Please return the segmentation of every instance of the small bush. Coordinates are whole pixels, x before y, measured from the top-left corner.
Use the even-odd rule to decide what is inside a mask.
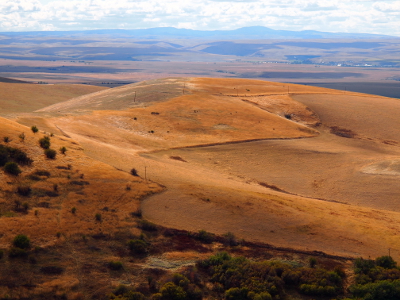
[[[12,258],[20,258],[27,257],[28,255],[27,251],[25,249],[17,248],[19,247],[14,247],[9,250],[9,257]]]
[[[111,261],[108,263],[108,267],[112,270],[121,270],[123,267],[122,263],[119,261]]]
[[[31,129],[34,134],[38,132],[39,131],[36,125],[33,125],[31,128]]]
[[[131,174],[131,175],[135,176],[139,176],[136,169],[134,168],[132,168],[130,172]]]
[[[25,135],[23,131],[19,136],[18,136],[21,142],[24,142],[25,138]]]
[[[57,154],[55,150],[51,149],[45,149],[44,154],[45,152],[46,157],[50,159],[55,159],[56,155]]]
[[[197,239],[202,242],[208,244],[212,243],[214,240],[214,235],[204,230],[200,230],[197,235]]]
[[[102,220],[102,217],[100,213],[96,213],[95,216],[95,220],[99,222],[103,221]]]
[[[4,143],[8,143],[12,140],[7,136],[5,137],[3,137],[3,139]]]
[[[228,245],[229,246],[237,246],[239,244],[234,234],[230,232],[227,233],[223,235],[224,239],[224,244]]]
[[[30,240],[26,235],[20,234],[16,236],[13,241],[13,245],[18,248],[23,249],[28,249],[30,246]]]
[[[51,144],[50,141],[50,137],[46,136],[42,137],[44,138],[39,139],[39,143],[41,148],[45,149],[49,149]]]
[[[153,223],[146,220],[140,220],[138,223],[138,227],[142,229],[142,230],[151,231],[157,231],[157,225],[156,225]]]
[[[61,154],[65,155],[65,154],[67,150],[67,148],[65,147],[61,147],[59,150]]]
[[[128,247],[130,250],[132,252],[136,254],[143,254],[147,253],[148,249],[148,246],[146,242],[142,240],[138,239],[134,239],[136,240],[130,240],[128,243]]]
[[[21,171],[17,164],[14,162],[8,162],[4,165],[4,169],[5,173],[12,175],[17,176],[21,173]]]
[[[26,196],[25,197],[29,196],[32,190],[30,186],[18,186],[17,189],[17,193],[22,196]]]

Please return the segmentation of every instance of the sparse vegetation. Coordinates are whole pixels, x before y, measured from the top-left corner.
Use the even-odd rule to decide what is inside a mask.
[[[102,215],[100,213],[96,213],[95,215],[95,219],[97,222],[101,222],[102,220]]]
[[[76,207],[72,207],[71,212],[72,214],[76,214]]]
[[[5,137],[3,137],[3,139],[4,143],[8,143],[12,140],[7,136]]]
[[[138,227],[142,229],[142,230],[149,231],[157,231],[157,225],[149,221],[145,220],[139,220],[138,223]]]
[[[31,130],[34,134],[38,132],[39,131],[36,125],[33,125],[31,128]]]
[[[64,146],[59,149],[59,150],[61,154],[65,155],[65,154],[67,150],[68,149]]]
[[[130,172],[132,174],[130,175],[137,176],[138,176],[137,170],[134,168],[132,168]]]
[[[56,154],[57,154],[55,150],[51,149],[45,149],[44,154],[45,152],[45,156],[49,159],[54,159],[56,158]]]
[[[21,142],[24,142],[25,140],[25,133],[23,132],[18,136]]]
[[[39,140],[39,144],[41,148],[45,149],[49,149],[50,145],[51,145],[50,138],[49,136],[45,136],[40,139]]]
[[[26,196],[25,197],[29,196],[32,190],[30,186],[28,185],[21,185],[23,186],[18,186],[17,189],[17,193],[22,196]]]
[[[4,169],[5,173],[15,176],[17,176],[22,172],[19,167],[15,162],[8,162],[4,165]]]
[[[133,239],[135,240],[130,240],[128,243],[128,247],[131,252],[137,254],[143,254],[147,253],[148,249],[148,244],[144,241],[140,239]]]
[[[19,234],[14,238],[13,243],[14,247],[16,247],[22,249],[26,249],[30,248],[30,240],[27,236],[23,234]]]

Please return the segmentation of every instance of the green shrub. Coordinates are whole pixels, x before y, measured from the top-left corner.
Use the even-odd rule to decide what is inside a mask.
[[[9,160],[10,159],[9,154],[5,146],[0,145],[0,167],[4,166]]]
[[[13,241],[13,245],[18,248],[23,249],[28,249],[30,246],[30,240],[26,235],[20,234],[16,236]]]
[[[42,137],[44,138],[39,139],[39,144],[41,148],[45,149],[49,149],[51,144],[50,139],[50,137],[46,136]]]
[[[138,222],[138,227],[142,229],[142,230],[149,231],[157,231],[157,225],[156,225],[153,223],[146,220],[141,220],[139,221]]]
[[[9,137],[7,136],[5,137],[3,137],[4,144],[5,143],[9,143],[11,141]]]
[[[209,244],[213,242],[214,240],[214,235],[204,230],[200,230],[197,235],[197,239],[204,243]]]
[[[23,249],[16,247],[12,247],[9,251],[9,257],[12,258],[23,258],[28,256],[28,252],[24,249]]]
[[[378,257],[375,261],[377,266],[387,269],[391,269],[396,268],[397,264],[393,259],[391,256],[381,256],[383,257]]]
[[[67,148],[65,147],[61,147],[59,150],[61,154],[65,155],[65,154],[67,150]]]
[[[100,213],[96,213],[95,216],[95,220],[99,222],[103,221],[102,220],[102,215]]]
[[[46,157],[50,159],[55,159],[57,152],[55,150],[51,149],[45,149],[44,154],[45,152]]]
[[[25,133],[23,132],[18,136],[21,142],[24,142],[25,138]]]
[[[34,134],[38,132],[39,131],[36,125],[33,125],[31,128],[31,129]]]
[[[73,214],[77,213],[76,212],[76,208],[74,207],[72,207],[71,212]]]
[[[224,244],[231,246],[237,246],[239,244],[234,234],[230,232],[227,233],[223,235],[224,239]]]
[[[26,196],[25,197],[29,196],[32,190],[30,186],[26,185],[22,186],[18,186],[17,189],[17,193],[22,196]]]
[[[128,247],[130,250],[132,252],[136,254],[143,254],[147,253],[148,249],[148,245],[145,241],[138,239],[133,239],[135,240],[130,240],[128,243]]]
[[[183,287],[176,286],[173,282],[168,282],[160,289],[161,297],[162,300],[184,300],[186,297],[187,296],[185,291],[181,288]]]
[[[8,162],[4,165],[4,169],[5,173],[12,175],[17,176],[22,172],[18,166],[15,162]]]

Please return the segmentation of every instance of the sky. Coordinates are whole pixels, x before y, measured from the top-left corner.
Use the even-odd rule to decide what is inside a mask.
[[[171,27],[204,30],[228,30],[251,26],[263,26],[279,30],[313,30],[331,32],[370,33],[400,36],[400,0],[367,1],[363,0],[235,0],[228,1],[223,0],[0,0],[0,32],[17,31],[36,31],[108,29],[138,29],[158,27]]]

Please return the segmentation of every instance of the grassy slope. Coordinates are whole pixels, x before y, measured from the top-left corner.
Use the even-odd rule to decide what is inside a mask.
[[[69,84],[63,85],[48,85],[16,83],[6,83],[0,82],[0,114],[4,114],[29,112],[57,103],[82,95],[106,89],[107,88],[85,85],[73,85]]]
[[[189,80],[172,79],[127,86],[83,97],[41,110],[49,112],[60,109],[73,115],[53,119],[49,121],[80,142],[89,156],[127,171],[133,166],[143,175],[167,186],[167,192],[153,196],[143,203],[145,217],[163,225],[194,230],[204,229],[219,233],[232,231],[241,237],[305,249],[316,249],[347,255],[381,255],[387,247],[400,250],[400,245],[393,239],[398,228],[385,228],[386,221],[397,223],[399,213],[372,209],[367,207],[383,208],[377,203],[352,201],[352,191],[361,191],[356,199],[363,199],[363,190],[366,184],[372,189],[391,180],[384,178],[372,185],[369,177],[358,182],[354,180],[354,160],[362,167],[383,153],[391,157],[398,156],[396,148],[383,144],[378,146],[366,138],[359,140],[341,138],[329,133],[329,128],[324,124],[317,128],[322,134],[317,138],[294,140],[289,138],[318,136],[318,131],[307,126],[321,123],[317,114],[291,97],[293,93],[303,99],[341,99],[343,92],[313,87],[247,80],[193,78]],[[163,149],[258,139],[283,139],[287,141],[272,141],[269,149],[250,144],[243,145],[237,144],[209,148],[168,150],[153,154],[145,152]],[[280,193],[262,186],[258,182],[275,185],[287,191],[310,197],[306,198]],[[353,203],[362,203],[366,208],[311,199],[315,197]],[[361,102],[370,100],[363,95],[350,93],[346,96]],[[132,104],[135,90],[147,95],[141,103],[138,92],[136,100],[140,103]],[[344,198],[342,193],[336,193],[343,187],[350,192]],[[395,186],[390,186],[391,198],[396,198]],[[101,108],[125,109],[89,112]],[[365,149],[363,157],[358,155],[361,148]],[[331,166],[336,160],[340,157],[337,167]],[[169,96],[151,98],[152,94]],[[170,157],[183,157],[184,162]],[[377,115],[371,122],[380,122]],[[184,89],[185,95],[175,97]],[[291,120],[286,120],[285,115],[290,115]]]

